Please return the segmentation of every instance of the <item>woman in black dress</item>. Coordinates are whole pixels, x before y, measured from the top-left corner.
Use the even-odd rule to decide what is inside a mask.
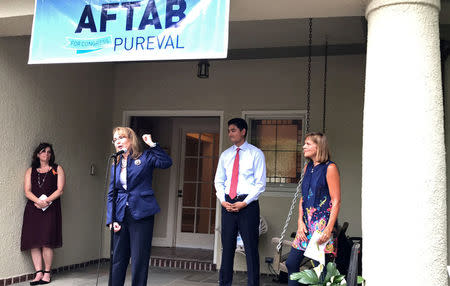
[[[28,200],[25,207],[21,240],[21,250],[31,250],[31,254],[36,273],[34,278],[30,283],[30,285],[46,284],[50,282],[50,274],[53,256],[53,249],[58,248],[62,246],[62,232],[61,211],[60,196],[62,195],[65,182],[65,177],[63,168],[55,163],[55,155],[51,144],[47,143],[41,143],[35,150],[32,157],[31,167],[27,169],[25,176],[24,188],[25,194]]]

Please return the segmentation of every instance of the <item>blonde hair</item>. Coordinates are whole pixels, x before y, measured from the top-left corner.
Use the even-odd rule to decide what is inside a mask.
[[[323,133],[319,132],[313,132],[306,134],[305,139],[309,139],[314,143],[317,145],[317,149],[316,160],[321,163],[327,162],[331,159],[331,155],[329,150],[327,137]]]
[[[130,150],[129,151],[132,158],[135,159],[139,158],[142,153],[142,150],[140,142],[136,134],[131,128],[127,127],[114,127],[113,132],[112,131],[113,137],[116,132],[121,136],[127,137],[131,142],[130,145]]]

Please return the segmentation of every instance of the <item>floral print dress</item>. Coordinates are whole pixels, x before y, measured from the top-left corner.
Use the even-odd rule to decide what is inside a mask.
[[[301,241],[298,232],[291,247],[293,247],[299,250],[305,251],[312,235],[316,231],[322,232],[325,228],[329,220],[332,204],[328,186],[326,179],[327,171],[329,165],[334,164],[331,160],[314,166],[312,160],[307,166],[302,185],[302,196],[303,221],[308,229],[307,237],[307,241]],[[335,241],[332,239],[325,248],[325,253],[331,253],[336,254],[335,249]]]

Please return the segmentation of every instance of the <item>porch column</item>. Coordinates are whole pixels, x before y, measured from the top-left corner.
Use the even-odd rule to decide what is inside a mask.
[[[438,18],[440,7],[440,0],[370,0],[367,6],[368,33],[363,133],[362,192],[363,274],[369,286],[407,285],[412,286],[447,286],[447,276],[446,171],[443,120],[443,111]]]

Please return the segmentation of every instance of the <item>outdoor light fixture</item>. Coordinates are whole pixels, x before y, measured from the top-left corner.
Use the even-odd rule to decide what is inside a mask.
[[[208,60],[200,60],[198,64],[198,72],[197,74],[198,78],[208,78],[209,76],[209,67],[210,65]]]

